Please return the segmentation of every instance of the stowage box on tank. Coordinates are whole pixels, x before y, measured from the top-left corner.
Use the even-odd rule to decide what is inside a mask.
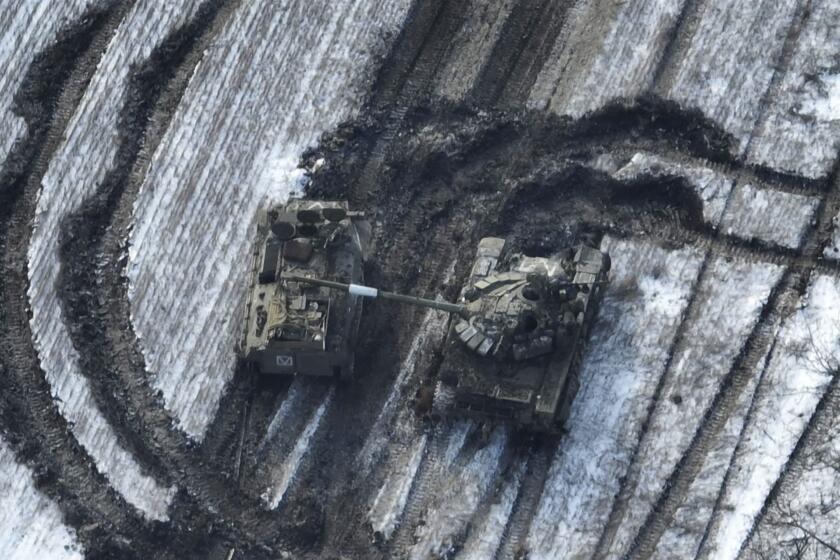
[[[363,265],[371,230],[362,213],[350,211],[346,202],[293,200],[264,213],[259,220],[257,240],[253,253],[253,263],[240,350],[244,360],[263,374],[288,375],[306,375],[343,378],[353,376],[353,353],[362,307],[362,298],[356,295],[302,283],[289,278],[294,275],[328,277],[355,284],[363,281]]]
[[[480,242],[475,263],[458,301],[466,310],[453,318],[446,341],[440,373],[443,381],[454,388],[455,406],[468,415],[483,418],[505,419],[530,431],[556,433],[562,429],[579,386],[579,365],[587,331],[608,278],[610,263],[609,256],[591,247],[581,246],[552,257],[535,257],[506,253],[506,240],[499,238],[484,238]]]

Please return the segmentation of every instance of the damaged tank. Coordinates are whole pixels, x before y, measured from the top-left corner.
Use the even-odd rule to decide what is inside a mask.
[[[488,237],[480,241],[475,262],[459,298],[466,311],[452,321],[446,341],[440,372],[441,380],[454,389],[455,407],[468,415],[480,418],[505,419],[518,426],[535,432],[556,433],[562,430],[579,386],[579,367],[586,336],[605,286],[609,282],[610,256],[586,245],[548,257],[527,256],[521,253],[507,253],[505,239]]]
[[[502,419],[534,432],[555,433],[561,431],[579,386],[579,366],[586,335],[609,275],[610,256],[586,245],[548,257],[527,256],[521,253],[507,253],[505,239],[488,237],[480,241],[476,260],[457,303],[436,301],[313,277],[289,277],[295,282],[339,290],[351,295],[381,298],[445,311],[452,314],[440,370],[440,379],[454,390],[455,407],[468,415],[484,419]]]
[[[342,378],[353,377],[354,350],[364,299],[352,293],[335,293],[323,288],[291,279],[293,275],[337,278],[350,283],[364,282],[363,269],[371,229],[363,213],[350,211],[345,201],[313,201],[294,199],[285,204],[264,212],[258,221],[257,242],[254,246],[250,286],[248,292],[240,354],[247,364],[266,375],[299,375]]]

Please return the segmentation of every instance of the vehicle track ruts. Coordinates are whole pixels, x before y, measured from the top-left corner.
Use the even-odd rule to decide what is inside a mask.
[[[741,547],[741,555],[746,550],[755,534],[756,529],[767,514],[768,510],[773,503],[783,495],[785,482],[796,480],[803,470],[803,456],[812,446],[812,441],[835,424],[840,408],[840,388],[838,384],[840,374],[833,372],[833,376],[824,391],[812,415],[769,493],[766,497],[758,514],[752,523],[746,538]],[[832,217],[840,214],[840,159],[837,159],[831,175],[832,189],[829,193],[822,215]],[[825,244],[832,234],[833,225],[831,217],[817,224],[818,236],[821,243]],[[734,453],[730,468],[734,466],[736,458]],[[725,484],[718,499],[720,500],[725,488]],[[709,530],[712,526],[713,518],[709,525]],[[727,472],[727,481],[730,473]]]
[[[704,0],[685,0],[682,9],[672,28],[671,35],[664,48],[662,56],[652,77],[650,90],[664,97],[670,87],[671,75],[676,68],[676,64],[684,59],[684,51],[693,34],[696,23]]]
[[[493,106],[497,104],[522,107],[540,71],[555,45],[566,19],[566,15],[575,1],[558,2],[550,0],[519,0],[509,15],[486,63],[467,98],[481,106]]]
[[[598,541],[593,558],[599,560],[607,558],[616,535],[628,512],[628,507],[636,492],[642,471],[646,466],[640,461],[640,454],[649,437],[658,437],[650,434],[650,427],[654,421],[663,391],[668,384],[673,374],[673,361],[691,341],[685,338],[687,332],[700,310],[703,303],[698,297],[709,265],[713,260],[713,251],[706,247],[699,269],[698,274],[690,290],[686,306],[669,349],[662,375],[658,379],[635,445],[629,459],[629,465],[621,482],[619,490],[612,503],[610,513]]]
[[[398,526],[391,540],[388,544],[388,557],[397,558],[406,558],[408,552],[413,545],[414,532],[422,514],[431,488],[435,485],[443,473],[443,460],[446,447],[446,432],[439,423],[430,430],[424,456],[414,479]]]
[[[0,172],[0,187],[2,222],[0,226],[0,260],[3,270],[0,280],[0,338],[2,378],[3,432],[21,463],[38,465],[35,477],[37,487],[58,504],[88,554],[135,555],[125,544],[125,538],[148,545],[153,528],[115,492],[71,432],[70,427],[53,400],[50,387],[40,366],[29,328],[27,254],[38,191],[50,160],[109,42],[132,3],[113,3],[103,12],[92,11],[61,33],[55,44],[36,57],[16,97],[14,110],[28,122],[28,136],[16,144]]]
[[[793,484],[802,476],[807,467],[806,462],[809,451],[825,441],[825,434],[831,433],[832,428],[836,427],[840,418],[840,373],[834,371],[831,379],[817,405],[815,410],[773,486],[768,494],[741,547],[739,557],[743,557],[750,546],[758,528],[766,517],[771,507],[780,499],[784,497],[786,490],[786,484]]]
[[[697,297],[704,280],[708,266],[712,259],[714,242],[720,238],[719,230],[713,230],[710,236],[701,239],[710,243],[705,246],[699,243],[690,244],[703,249],[704,253],[696,279],[691,287],[686,307],[681,318],[668,352],[663,372],[656,384],[645,418],[641,426],[639,435],[630,457],[630,462],[617,494],[613,500],[607,521],[603,528],[594,553],[594,558],[599,559],[605,558],[609,553],[617,532],[627,513],[627,509],[637,487],[643,466],[639,462],[639,454],[647,440],[649,430],[659,405],[662,392],[670,379],[674,357],[678,355],[687,343],[684,337],[702,302],[698,301]],[[733,181],[733,185],[727,196],[721,215],[725,216],[732,200],[736,185]]]
[[[628,145],[627,138],[606,143],[602,148],[608,149],[612,155],[628,160],[637,153],[648,153],[661,158],[666,162],[694,167],[701,167],[709,169],[720,175],[728,177],[739,183],[748,184],[756,188],[804,196],[823,196],[827,187],[825,180],[812,179],[773,170],[768,168],[745,164],[742,160],[733,158],[728,160],[715,161],[675,148],[668,143],[667,139],[633,140]]]
[[[459,248],[468,245],[469,241],[453,244],[454,232],[472,221],[454,208],[451,213],[437,217],[433,224],[427,223],[424,209],[439,196],[436,188],[414,191],[411,200],[392,213],[382,229],[388,232],[388,240],[379,240],[374,260],[390,273],[386,284],[399,290],[428,295],[437,290],[436,286],[459,252]],[[389,349],[381,349],[382,335],[376,335],[379,329],[389,328],[379,322],[390,318],[389,324],[405,325],[400,330],[409,335],[422,316],[423,310],[409,306],[399,307],[387,304],[371,309],[363,322],[363,330],[376,336],[377,349],[362,348],[357,357],[365,356],[367,370],[359,373],[364,386],[347,387],[336,395],[334,409],[321,428],[334,434],[332,441],[324,442],[329,448],[310,450],[314,454],[335,452],[337,438],[351,439],[345,453],[355,457],[363,446],[365,438],[346,438],[346,426],[351,424],[362,434],[369,434],[376,421],[377,413],[394,380],[395,366],[401,362]],[[371,484],[376,484],[370,476],[358,477],[352,461],[336,463],[331,470],[320,475],[325,485],[334,485],[335,480],[348,480],[348,487],[336,492],[328,506],[326,538],[328,548],[343,549],[369,542],[365,521],[368,504],[366,499],[359,499],[358,492],[366,493]],[[413,255],[413,266],[406,264],[402,257],[408,252]],[[417,372],[417,383],[430,372]],[[437,348],[424,348],[419,351],[437,353]],[[398,406],[411,407],[410,402],[403,402]],[[410,399],[411,389],[403,396]],[[341,521],[333,525],[331,519]]]
[[[195,46],[201,34],[224,3],[212,0],[200,8],[193,20],[164,39],[147,60],[130,72],[119,129],[121,135],[113,169],[106,175],[94,194],[76,211],[63,219],[59,231],[60,270],[57,282],[59,300],[63,308],[73,346],[79,352],[79,369],[89,380],[96,403],[125,446],[139,462],[161,482],[170,483],[170,473],[162,464],[154,449],[145,442],[147,428],[144,415],[138,411],[129,393],[142,388],[148,376],[139,367],[130,369],[135,375],[128,378],[118,374],[112,360],[125,357],[113,348],[112,340],[124,335],[107,330],[107,316],[110,311],[109,300],[119,296],[105,288],[114,284],[99,283],[99,277],[110,281],[113,272],[122,273],[123,268],[117,258],[119,247],[110,255],[103,255],[101,241],[117,241],[108,229],[113,215],[126,189],[129,176],[144,142],[150,152],[156,147],[197,61]],[[148,124],[153,114],[159,126]]]
[[[130,319],[130,306],[125,275],[125,244],[132,217],[132,206],[152,155],[165,131],[195,66],[199,61],[207,44],[235,10],[237,2],[214,2],[208,4],[186,30],[177,30],[156,54],[162,59],[151,58],[149,66],[134,74],[132,91],[140,98],[131,100],[151,110],[147,128],[141,132],[123,165],[109,177],[83,211],[86,218],[99,220],[104,232],[97,253],[88,265],[96,263],[98,278],[94,285],[93,312],[88,315],[101,338],[76,340],[85,345],[80,352],[95,359],[98,366],[110,364],[110,374],[117,377],[117,386],[124,388],[126,414],[140,422],[145,445],[165,467],[174,482],[200,506],[200,511],[178,513],[185,519],[191,519],[197,528],[213,527],[214,536],[235,540],[241,549],[260,548],[272,545],[291,546],[277,535],[283,525],[276,514],[262,511],[257,502],[247,497],[209,462],[205,461],[187,435],[174,427],[171,416],[165,409],[158,393],[150,385],[143,358]],[[238,418],[226,429],[236,433]],[[242,402],[235,409],[241,412]],[[151,90],[152,97],[144,97]],[[235,387],[231,394],[238,395]]]
[[[642,230],[616,224],[603,226],[603,231],[622,238],[635,237],[658,239],[665,243],[696,246],[698,248],[717,251],[721,255],[739,258],[748,262],[767,263],[800,269],[809,268],[818,273],[833,276],[840,276],[840,261],[819,257],[800,256],[796,250],[771,244],[754,239],[746,239],[731,235],[715,236],[713,232],[700,230],[681,225],[676,219],[653,215],[647,217]]]
[[[381,91],[369,102],[372,107],[387,113],[382,132],[376,141],[355,183],[355,191],[376,195],[378,188],[377,177],[385,157],[385,152],[393,143],[394,138],[405,118],[409,108],[428,97],[438,70],[444,63],[451,47],[450,39],[462,24],[469,3],[461,0],[435,0],[431,2],[416,0],[407,24],[389,59],[397,62],[396,71],[386,66],[381,72],[374,91]],[[420,31],[420,38],[414,34]]]
[[[770,82],[759,103],[760,111],[748,141],[744,147],[742,155],[749,155],[754,140],[761,135],[769,113],[767,109],[778,96],[779,90],[797,47],[802,30],[805,26],[811,14],[811,0],[798,0],[797,6],[792,16],[792,20],[784,41],[782,50],[776,63],[772,65],[773,73]]]
[[[738,397],[755,371],[759,361],[773,342],[776,330],[782,319],[791,313],[806,289],[815,267],[806,265],[800,268],[787,268],[767,300],[761,312],[759,319],[717,393],[690,445],[677,467],[668,480],[653,510],[646,520],[626,557],[632,559],[649,557],[654,551],[659,539],[681,503],[686,491],[698,473],[708,449],[728,419],[737,403]],[[817,219],[804,236],[800,248],[800,255],[815,261],[821,256],[823,249],[830,241],[833,229],[833,219],[840,209],[840,182],[837,177],[840,167],[836,166],[829,182],[831,187],[820,203],[816,213]]]
[[[764,386],[763,382],[778,341],[776,337],[770,348],[766,359],[758,378],[752,399],[749,404],[741,429],[734,447],[721,485],[717,491],[714,505],[706,524],[695,554],[695,558],[700,558],[704,556],[703,552],[707,541],[712,531],[719,522],[724,499],[728,490],[729,484],[741,451],[744,438],[752,421],[759,398],[759,394]]]
[[[551,442],[541,442],[531,449],[526,471],[496,554],[495,560],[514,560],[521,558],[532,519],[540,502],[552,460],[556,456],[560,440]]]

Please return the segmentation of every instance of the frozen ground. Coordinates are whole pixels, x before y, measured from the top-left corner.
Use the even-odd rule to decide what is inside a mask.
[[[4,132],[0,141],[0,161],[5,161],[15,142],[24,137],[26,132],[26,125],[23,119],[14,113],[12,108],[15,95],[23,82],[27,71],[34,58],[50,44],[56,40],[59,31],[75,20],[92,7],[100,7],[105,4],[104,0],[70,0],[53,5],[25,0],[8,0],[0,13],[0,63],[4,69],[0,81],[0,123]]]
[[[46,558],[66,560],[81,559],[83,555],[72,529],[63,524],[61,513],[56,505],[39,493],[34,486],[31,471],[18,463],[13,454],[4,441],[0,439],[0,529],[0,547],[5,558],[17,560],[27,560],[35,558]]]
[[[117,436],[100,411],[87,380],[79,371],[78,358],[65,322],[57,291],[62,220],[73,212],[100,187],[104,178],[114,167],[118,147],[120,113],[127,94],[129,72],[131,67],[147,59],[155,47],[173,30],[183,25],[194,13],[199,1],[172,3],[162,11],[155,1],[137,3],[117,30],[67,130],[65,142],[59,147],[43,180],[29,252],[30,302],[32,309],[31,328],[42,366],[55,396],[62,404],[62,414],[74,423],[74,433],[96,460],[99,468],[126,499],[152,517],[164,519],[173,490],[160,484],[143,472],[119,441]]]
[[[569,435],[561,441],[528,536],[528,547],[535,558],[586,557],[593,555],[620,481],[624,476],[657,380],[663,373],[677,325],[683,314],[700,269],[702,255],[690,250],[670,253],[650,244],[608,240],[602,247],[614,256],[613,294],[606,294],[582,367],[580,392],[573,405],[569,424]]]
[[[282,9],[274,2],[244,2],[203,58],[152,162],[135,206],[135,224],[131,238],[129,278],[134,324],[143,347],[147,365],[169,409],[185,431],[200,440],[217,407],[234,362],[233,352],[245,279],[239,272],[248,260],[249,237],[258,207],[268,199],[278,201],[301,187],[294,177],[298,154],[323,132],[357,111],[369,81],[373,54],[382,51],[384,34],[396,32],[408,6],[405,0],[387,0],[372,2],[297,2]],[[298,25],[305,20],[319,25]]]
[[[804,545],[806,558],[827,558],[835,547],[840,497],[837,367],[840,307],[837,142],[840,89],[836,2],[825,0],[771,2],[582,0],[574,3],[515,0],[220,1],[132,2],[112,32],[93,70],[52,149],[20,162],[7,159],[24,138],[36,137],[12,108],[31,63],[98,2],[41,3],[12,0],[0,12],[2,202],[19,209],[30,200],[9,198],[16,180],[30,183],[43,165],[31,208],[33,223],[7,225],[31,233],[22,247],[0,238],[3,261],[26,269],[27,316],[43,382],[3,393],[0,447],[0,536],[9,557],[180,557],[185,545],[201,557],[239,558],[300,557],[419,558],[779,558]],[[683,178],[697,196],[698,224],[680,220],[679,209],[637,210],[640,227],[603,238],[613,257],[613,278],[592,333],[567,434],[556,441],[533,443],[504,427],[417,416],[409,403],[434,360],[447,326],[443,314],[389,315],[410,321],[365,324],[387,342],[367,341],[362,381],[349,387],[317,387],[297,381],[252,394],[233,357],[255,211],[300,189],[307,181],[297,166],[301,153],[338,124],[359,114],[367,100],[386,114],[384,130],[368,130],[353,153],[370,164],[346,185],[347,196],[369,213],[385,207],[378,278],[428,296],[451,297],[475,227],[494,227],[497,194],[520,196],[528,169],[496,182],[498,136],[477,137],[471,174],[450,175],[463,162],[443,149],[418,189],[395,200],[385,183],[416,180],[384,165],[389,142],[416,132],[408,104],[466,100],[487,115],[496,106],[578,118],[618,100],[642,95],[654,107],[615,126],[586,128],[557,159],[610,176],[618,185]],[[141,350],[116,376],[86,359],[92,342],[78,343],[107,304],[84,316],[69,312],[62,242],[68,220],[102,189],[110,173],[130,172],[140,191],[115,204],[127,211],[127,294],[132,323],[119,338],[105,327],[109,348],[137,339]],[[218,9],[220,16],[201,26],[171,78],[158,67],[162,89],[182,78],[186,89],[146,123],[126,122],[128,86],[156,47],[171,39],[203,9]],[[107,273],[121,266],[102,257],[80,289],[96,300],[108,295]],[[63,423],[29,420],[30,395],[46,389]],[[117,155],[136,126],[146,144],[127,163]],[[56,440],[79,448],[79,460],[60,470]],[[20,347],[0,359],[1,374],[15,373]],[[729,148],[719,149],[714,127],[732,136]],[[220,506],[217,480],[229,487],[231,500]],[[529,146],[548,162],[554,144]],[[609,221],[611,199],[605,198],[596,218]],[[74,486],[88,471],[100,487]],[[358,169],[358,162],[330,160],[325,165]],[[153,407],[139,414],[121,398]]]

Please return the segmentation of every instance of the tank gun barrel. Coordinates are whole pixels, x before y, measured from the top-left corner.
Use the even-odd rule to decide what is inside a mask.
[[[381,290],[371,287],[355,284],[347,284],[329,280],[293,275],[282,275],[287,280],[344,291],[357,296],[390,300],[422,307],[431,308],[464,316],[468,314],[466,306],[443,301],[439,301],[391,292]]]

